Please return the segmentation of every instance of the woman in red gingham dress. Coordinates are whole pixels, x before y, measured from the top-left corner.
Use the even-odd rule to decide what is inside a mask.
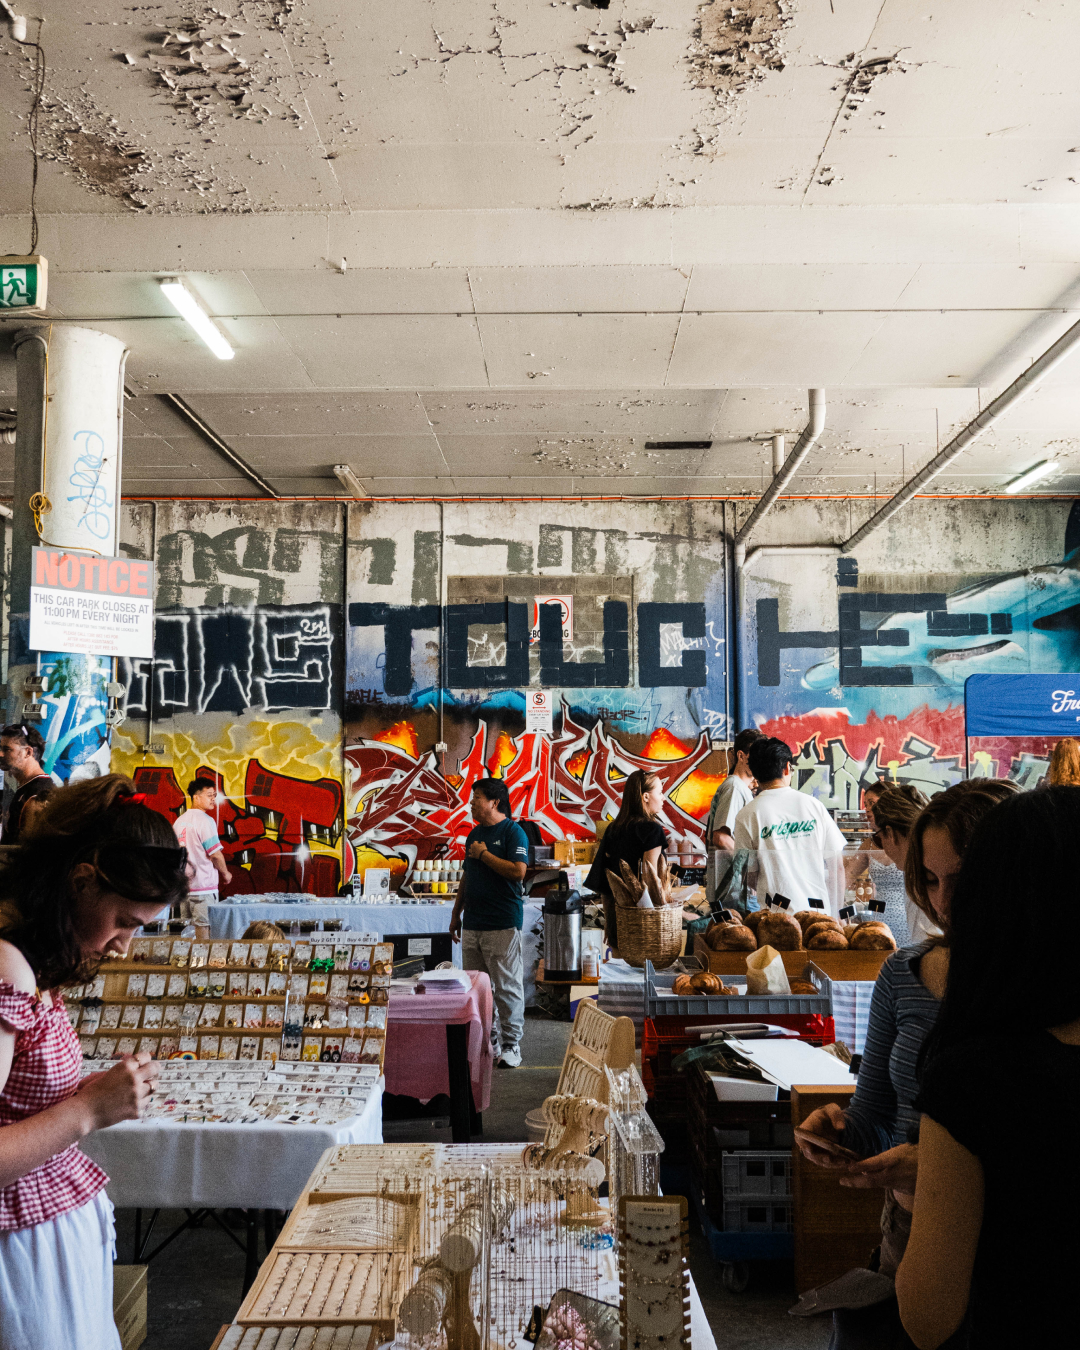
[[[112,775],[57,790],[0,876],[0,1347],[4,1350],[118,1350],[120,1343],[112,1318],[113,1208],[103,1191],[109,1179],[77,1146],[91,1132],[139,1115],[156,1071],[146,1054],[127,1058],[108,1072],[80,1080],[81,1051],[58,990],[63,985],[88,979],[107,955],[124,953],[134,932],[186,895],[183,849],[178,849],[169,821],[145,805],[128,778]]]

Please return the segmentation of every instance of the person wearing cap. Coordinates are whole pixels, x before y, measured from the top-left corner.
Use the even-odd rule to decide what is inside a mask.
[[[218,900],[219,878],[226,883],[231,881],[231,874],[226,864],[215,820],[210,813],[216,803],[217,785],[209,778],[199,777],[187,785],[192,808],[179,815],[173,827],[179,842],[187,851],[188,859],[189,899],[182,903],[182,916],[203,924],[209,921],[207,904]]]
[[[40,761],[44,753],[44,739],[35,727],[20,723],[6,726],[0,732],[0,766],[16,782],[16,790],[3,819],[2,842],[8,844],[19,843],[22,831],[29,825],[45,799],[56,785],[50,775],[43,769]]]

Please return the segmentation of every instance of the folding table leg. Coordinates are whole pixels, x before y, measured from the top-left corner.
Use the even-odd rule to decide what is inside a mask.
[[[446,1029],[451,1129],[453,1143],[465,1143],[471,1140],[471,1119],[473,1107],[467,1049],[469,1025],[465,1023],[457,1024],[447,1024]]]
[[[259,1223],[261,1211],[257,1209],[246,1209],[245,1213],[246,1229],[246,1249],[244,1281],[242,1292],[245,1296],[255,1280],[259,1266]]]

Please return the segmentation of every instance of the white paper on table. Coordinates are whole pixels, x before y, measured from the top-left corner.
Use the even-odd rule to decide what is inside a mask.
[[[850,1076],[845,1065],[824,1050],[801,1041],[743,1040],[732,1038],[729,1044],[737,1053],[760,1069],[767,1080],[786,1090],[795,1084],[836,1086],[850,1084]]]

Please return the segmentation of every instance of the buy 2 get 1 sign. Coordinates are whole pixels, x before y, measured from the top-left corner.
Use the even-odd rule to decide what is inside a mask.
[[[149,658],[153,656],[154,628],[154,564],[150,561],[75,552],[36,546],[32,551],[30,602],[30,649],[41,651]]]

